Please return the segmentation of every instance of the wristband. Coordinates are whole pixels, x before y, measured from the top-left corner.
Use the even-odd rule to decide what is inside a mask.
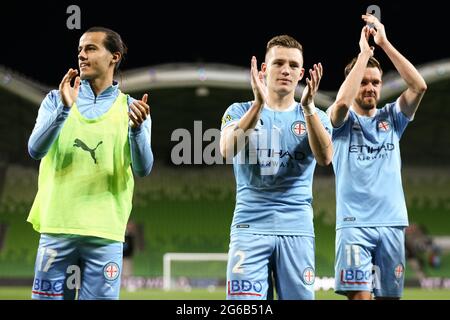
[[[314,102],[311,102],[310,104],[303,106],[303,111],[305,116],[311,116],[318,111],[316,109],[315,107]]]

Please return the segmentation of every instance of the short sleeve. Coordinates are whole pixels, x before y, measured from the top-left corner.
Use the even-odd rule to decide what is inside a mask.
[[[399,138],[401,137],[407,126],[407,125],[413,120],[409,118],[400,110],[399,103],[399,99],[398,99],[394,102],[386,105],[387,110],[394,124],[394,128]]]
[[[346,118],[341,126],[337,127],[333,127],[332,123],[331,122],[331,113],[333,106],[331,106],[327,109],[326,114],[327,116],[330,122],[330,123],[332,130],[332,137],[334,138],[347,131],[345,131],[352,118],[351,111],[352,110],[349,110]]]
[[[323,111],[322,110],[318,110],[318,114],[321,121],[326,130],[329,134],[331,137],[332,133],[332,129],[333,130],[331,122],[329,116]]]
[[[221,125],[221,130],[222,130],[236,122],[239,121],[241,117],[245,114],[248,108],[246,108],[245,103],[235,103],[230,106],[227,109],[224,114],[222,118]]]

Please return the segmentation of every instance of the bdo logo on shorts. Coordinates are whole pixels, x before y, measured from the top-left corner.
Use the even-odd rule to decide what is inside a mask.
[[[118,277],[120,273],[120,269],[117,263],[113,262],[108,262],[103,269],[103,273],[105,278],[110,281],[116,280]]]

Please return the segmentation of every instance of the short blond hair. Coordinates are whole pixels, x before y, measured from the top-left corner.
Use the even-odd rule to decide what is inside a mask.
[[[280,46],[281,47],[290,48],[294,48],[299,50],[303,57],[303,48],[301,44],[295,39],[292,37],[288,35],[280,35],[274,37],[268,41],[266,48],[266,55],[272,47]]]

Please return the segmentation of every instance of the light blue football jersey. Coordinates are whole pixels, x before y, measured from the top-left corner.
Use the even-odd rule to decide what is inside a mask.
[[[336,228],[351,227],[408,226],[407,212],[401,178],[401,161],[399,141],[406,127],[410,121],[400,110],[398,101],[387,104],[382,109],[378,109],[373,117],[360,116],[350,108],[348,118],[340,128],[333,128],[333,166],[336,177],[336,199],[337,205]],[[330,114],[330,109],[326,112]]]
[[[233,164],[237,190],[236,195],[236,204],[230,233],[242,232],[260,234],[297,235],[314,236],[312,202],[312,189],[313,175],[316,163],[309,144],[306,128],[306,122],[301,105],[296,102],[284,111],[276,111],[265,105],[261,111],[260,118],[253,132],[249,135],[248,144],[233,158]],[[240,119],[251,107],[252,102],[232,104],[226,111],[222,119],[222,130]],[[318,114],[325,128],[331,135],[331,124],[326,114],[318,108]]]

